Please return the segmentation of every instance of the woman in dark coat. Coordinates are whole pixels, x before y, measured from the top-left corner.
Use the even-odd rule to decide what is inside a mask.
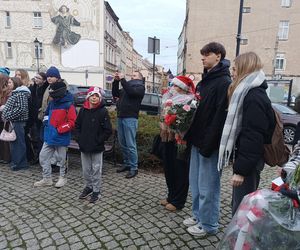
[[[232,213],[233,216],[244,196],[255,191],[258,187],[260,179],[260,173],[264,166],[264,144],[269,144],[275,127],[275,118],[271,103],[266,93],[267,85],[260,58],[253,52],[249,52],[240,55],[235,59],[232,71],[233,81],[228,90],[228,97],[229,103],[228,112],[222,135],[219,153],[219,159],[218,166],[219,170],[224,166],[228,165],[229,159],[232,154],[233,158],[233,175],[231,179],[231,183],[233,187],[232,204]]]

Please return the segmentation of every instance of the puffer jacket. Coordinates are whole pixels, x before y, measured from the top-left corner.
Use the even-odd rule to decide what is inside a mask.
[[[45,127],[44,128],[44,140],[48,145],[53,146],[68,146],[70,143],[71,135],[71,131],[75,125],[76,116],[76,112],[75,108],[73,104],[73,96],[68,92],[63,98],[55,99],[49,102],[49,104],[45,113],[44,122]]]
[[[8,99],[5,105],[5,107],[2,113],[2,119],[13,122],[27,121],[29,116],[29,109],[28,104],[30,96],[31,98],[31,93],[29,89],[25,86],[21,86],[12,91],[11,95]]]

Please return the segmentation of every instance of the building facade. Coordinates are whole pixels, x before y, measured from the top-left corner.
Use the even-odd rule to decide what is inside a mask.
[[[27,70],[32,77],[37,70],[44,71],[51,66],[54,65],[60,69],[62,77],[72,84],[85,85],[94,85],[103,86],[104,80],[104,20],[103,16],[104,10],[104,2],[96,0],[75,1],[61,0],[0,0],[0,12],[2,17],[0,20],[1,29],[0,44],[0,65],[8,67],[13,71],[18,68],[23,68]]]
[[[256,52],[261,58],[268,78],[294,79],[293,92],[298,92],[300,83],[300,72],[299,67],[300,59],[298,49],[300,42],[300,1],[290,0],[266,0],[262,1],[244,0],[243,19],[241,37],[240,53],[251,51]],[[186,73],[194,75],[197,81],[201,78],[202,66],[200,54],[200,50],[207,42],[216,41],[222,43],[225,47],[227,51],[227,58],[232,61],[235,57],[236,47],[236,39],[240,1],[234,0],[216,0],[212,1],[196,0],[187,0],[186,19],[181,33],[179,37],[178,64],[178,74]]]

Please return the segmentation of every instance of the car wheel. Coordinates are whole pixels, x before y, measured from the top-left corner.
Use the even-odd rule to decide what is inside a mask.
[[[293,142],[296,130],[294,127],[292,127],[286,126],[286,128],[285,126],[283,130],[284,136],[284,140],[286,144],[291,144]]]

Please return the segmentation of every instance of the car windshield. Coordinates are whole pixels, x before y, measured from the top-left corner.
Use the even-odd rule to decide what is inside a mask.
[[[90,87],[78,87],[78,91],[81,92],[87,92],[89,88]]]
[[[272,105],[280,112],[284,114],[288,114],[293,115],[297,114],[297,112],[290,108],[286,106],[278,104],[273,103]]]

